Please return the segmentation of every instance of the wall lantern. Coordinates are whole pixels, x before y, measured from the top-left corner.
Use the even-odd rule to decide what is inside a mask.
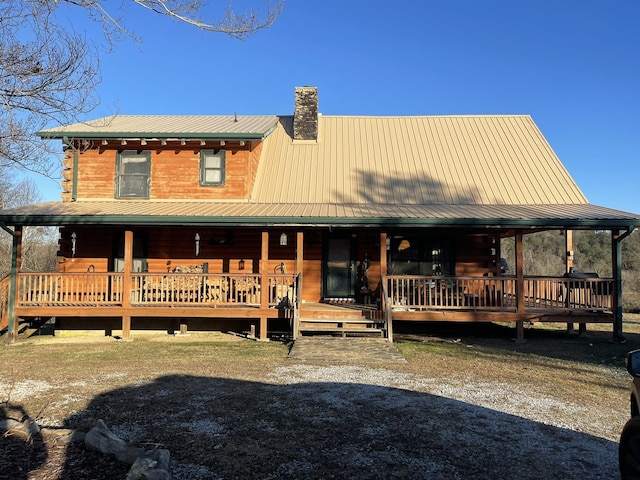
[[[288,242],[287,234],[283,233],[280,235],[280,240],[279,242],[280,246],[287,246]]]
[[[200,250],[200,236],[197,232],[195,235],[195,255],[196,257],[199,256]]]
[[[244,259],[241,259],[238,264],[238,269],[240,270],[244,270],[245,268],[245,263]]]
[[[72,232],[71,236],[72,248],[72,257],[75,257],[76,252],[76,248],[77,238],[76,232]]]

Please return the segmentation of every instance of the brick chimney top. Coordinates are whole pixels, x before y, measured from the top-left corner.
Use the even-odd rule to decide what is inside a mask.
[[[318,135],[318,92],[316,87],[305,86],[305,87],[295,87],[295,104],[293,128],[293,136],[294,140],[304,140],[317,141]]]

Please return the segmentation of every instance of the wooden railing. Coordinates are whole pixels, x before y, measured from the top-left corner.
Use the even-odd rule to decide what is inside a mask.
[[[516,281],[515,277],[453,277],[431,276],[396,276],[387,276],[385,286],[387,294],[385,298],[392,310],[439,310],[444,309],[517,311]],[[604,310],[612,309],[613,280],[597,278],[579,279],[559,277],[524,277],[524,299],[526,308]]]
[[[122,304],[122,297],[123,273],[19,273],[18,278],[18,298],[17,305],[22,306],[38,306],[96,305],[105,306]]]
[[[193,306],[235,306],[240,305],[261,306],[262,275],[258,274],[148,273],[131,273],[132,285],[129,294],[132,306],[188,305]],[[123,305],[124,273],[20,273],[18,306],[80,306],[93,305],[100,306]],[[268,274],[267,307],[291,307],[296,297],[296,275]],[[2,306],[2,289],[0,284],[0,309]]]
[[[10,278],[7,274],[0,282],[0,331],[9,326],[9,319],[8,315],[9,301]]]

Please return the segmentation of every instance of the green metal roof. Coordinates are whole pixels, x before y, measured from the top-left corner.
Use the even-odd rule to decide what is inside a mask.
[[[52,226],[85,224],[100,225],[173,225],[286,226],[310,225],[325,226],[418,227],[485,228],[542,228],[603,229],[640,227],[640,216],[634,214],[592,205],[375,205],[349,204],[345,205],[329,204],[262,204],[245,202],[110,200],[104,201],[51,202],[0,211],[0,223],[7,225],[48,225]]]
[[[45,139],[126,139],[130,138],[161,139],[201,139],[224,140],[236,139],[253,140],[262,140],[277,127],[279,119],[275,116],[193,116],[167,115],[163,116],[145,115],[115,115],[83,123],[79,123],[38,131],[37,135]]]

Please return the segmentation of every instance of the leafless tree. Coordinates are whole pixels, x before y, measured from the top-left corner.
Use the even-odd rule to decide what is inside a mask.
[[[48,227],[29,226],[23,230],[22,253],[22,271],[55,271],[58,246],[57,241],[58,236],[56,228]],[[0,203],[6,208],[18,207],[35,203],[41,200],[38,188],[32,180],[25,180],[12,184],[8,179],[8,175],[1,175],[7,169],[0,169]],[[9,272],[11,268],[12,251],[12,237],[4,232],[0,231],[0,278],[4,278]]]
[[[121,9],[115,9],[105,0],[1,0],[0,8],[0,167],[20,168],[52,176],[59,172],[59,165],[52,165],[50,148],[56,148],[36,138],[34,133],[46,126],[79,122],[99,103],[94,91],[100,80],[98,47],[88,42],[84,36],[72,30],[63,15],[72,8],[83,9],[91,20],[101,25],[104,32],[105,46],[110,49],[122,38],[136,39],[135,32],[127,27],[118,13]],[[265,0],[265,13],[261,16],[254,8],[240,15],[229,5],[219,21],[200,18],[205,6],[198,0],[122,0],[122,6],[130,3],[175,20],[189,24],[206,31],[222,33],[242,40],[259,30],[270,27],[281,12],[284,0]]]

